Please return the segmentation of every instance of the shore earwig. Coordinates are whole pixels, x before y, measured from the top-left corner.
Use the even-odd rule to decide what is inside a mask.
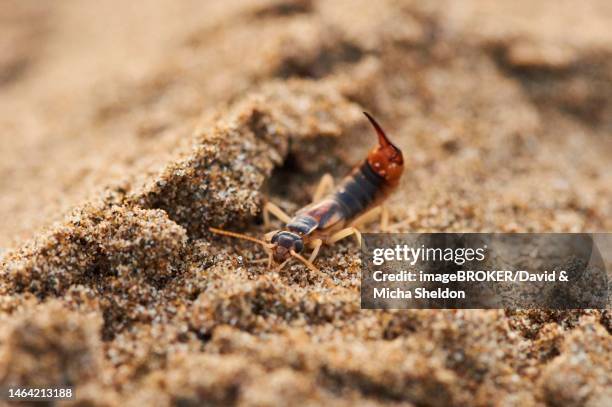
[[[403,171],[403,156],[399,148],[392,144],[380,126],[368,113],[364,112],[372,125],[378,137],[378,145],[369,152],[367,158],[347,175],[337,188],[333,189],[333,179],[328,173],[322,178],[313,197],[313,203],[301,209],[292,218],[272,202],[265,203],[263,213],[265,226],[269,225],[270,212],[286,224],[284,230],[276,230],[266,234],[264,240],[242,234],[210,227],[210,231],[214,233],[248,240],[262,245],[268,254],[268,262],[270,266],[273,261],[280,264],[279,269],[283,267],[292,257],[297,258],[313,271],[320,271],[312,264],[323,244],[330,245],[353,234],[361,245],[361,235],[356,226],[381,212],[381,223],[384,230],[388,221],[386,211],[380,205],[398,185]],[[307,260],[301,255],[305,247],[309,247],[313,250]],[[328,190],[332,190],[331,194],[325,195]]]

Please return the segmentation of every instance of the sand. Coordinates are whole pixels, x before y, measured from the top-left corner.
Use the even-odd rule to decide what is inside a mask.
[[[559,311],[455,310],[360,311],[359,302],[360,269],[357,246],[350,240],[324,249],[316,263],[334,284],[296,263],[277,273],[250,262],[266,256],[256,245],[210,235],[210,225],[262,237],[261,205],[270,199],[291,213],[308,202],[320,176],[330,171],[337,179],[361,159],[375,140],[360,111],[371,111],[403,151],[408,165],[399,191],[388,202],[397,231],[608,231],[612,229],[612,6],[606,0],[586,2],[530,1],[310,1],[208,2],[159,0],[142,6],[113,1],[98,4],[73,1],[50,4],[13,0],[0,4],[0,220],[0,385],[76,386],[76,405],[355,405],[610,405],[612,401],[612,321],[610,310]]]

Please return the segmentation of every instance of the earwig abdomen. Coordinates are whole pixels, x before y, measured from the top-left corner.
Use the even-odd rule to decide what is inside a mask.
[[[315,229],[324,230],[341,222],[348,223],[355,218],[380,203],[398,184],[403,171],[403,157],[401,151],[389,141],[383,130],[373,118],[366,113],[378,136],[379,145],[370,151],[367,158],[346,177],[335,191],[322,201],[308,206],[299,211],[287,225],[288,229],[303,236],[312,233]]]
[[[384,186],[384,179],[376,174],[371,168],[367,161],[355,169],[342,183],[336,192],[332,195],[332,199],[341,204],[344,220],[350,220],[369,209],[382,199],[385,195]]]

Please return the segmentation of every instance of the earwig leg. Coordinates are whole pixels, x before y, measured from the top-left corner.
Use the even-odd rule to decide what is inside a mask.
[[[263,208],[263,215],[264,225],[267,229],[270,224],[270,213],[280,220],[285,223],[289,223],[291,217],[287,214],[279,207],[275,204],[271,202],[266,202]]]
[[[387,207],[383,205],[382,204],[381,209],[380,228],[382,232],[388,232],[389,228],[389,211]]]
[[[324,242],[320,239],[315,239],[311,241],[311,244],[313,248],[313,250],[308,260],[312,263],[316,258],[323,243]]]
[[[389,213],[388,209],[385,205],[381,205],[372,209],[359,217],[354,221],[350,224],[354,227],[360,227],[369,223],[373,221],[377,218],[380,218],[380,230],[383,232],[387,232],[389,229]]]
[[[369,223],[373,221],[380,216],[381,216],[382,208],[381,206],[377,206],[360,216],[351,223],[351,226],[356,227],[360,227]]]
[[[312,202],[317,202],[321,200],[325,195],[329,191],[334,188],[334,179],[329,173],[325,173],[322,177],[313,195]]]
[[[330,236],[326,243],[332,244],[352,235],[355,235],[356,240],[359,246],[361,246],[361,233],[354,227],[348,227],[337,232]]]

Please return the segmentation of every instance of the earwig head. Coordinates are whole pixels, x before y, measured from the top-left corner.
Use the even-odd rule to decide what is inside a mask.
[[[302,252],[304,248],[304,243],[302,237],[297,234],[287,231],[279,231],[274,234],[271,239],[271,243],[274,245],[271,249],[275,262],[282,263],[291,256],[291,250],[298,254]]]
[[[261,245],[269,255],[269,264],[271,265],[272,258],[280,264],[276,271],[281,269],[292,257],[296,258],[311,270],[318,273],[320,272],[311,262],[300,255],[300,253],[304,248],[304,243],[302,237],[294,233],[286,231],[274,231],[266,234],[266,241],[261,240],[250,236],[239,233],[211,227],[208,229],[213,233],[220,235],[228,236],[253,242]]]
[[[394,145],[388,138],[378,123],[368,113],[364,112],[374,128],[378,137],[379,145],[369,152],[367,160],[373,171],[390,183],[397,182],[401,176],[403,169],[403,156],[401,150]]]

